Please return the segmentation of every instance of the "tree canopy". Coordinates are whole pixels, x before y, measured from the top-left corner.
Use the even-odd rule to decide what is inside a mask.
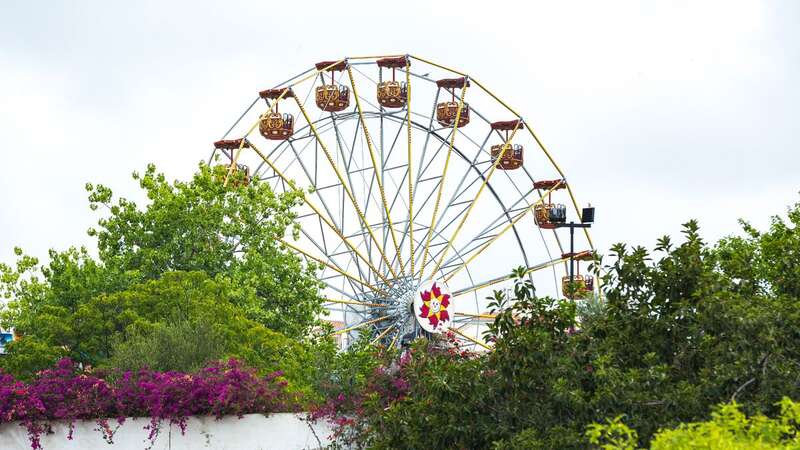
[[[143,174],[133,173],[148,201],[142,207],[125,198],[115,199],[109,187],[87,184],[90,209],[106,211],[89,233],[97,239],[97,258],[86,248],[49,251],[50,261],[45,265],[15,249],[19,258],[16,267],[0,265],[0,293],[9,300],[0,317],[4,327],[14,327],[23,338],[8,345],[8,354],[0,364],[22,378],[53,364],[59,357],[66,356],[86,366],[103,366],[120,347],[136,354],[125,342],[130,336],[146,341],[150,332],[169,336],[168,326],[198,327],[219,343],[217,350],[227,356],[236,356],[260,367],[274,367],[279,358],[302,354],[296,343],[308,338],[322,311],[313,265],[307,265],[275,239],[295,231],[293,207],[302,201],[303,192],[274,193],[266,183],[221,183],[221,173],[202,164],[191,180],[170,182],[151,164]]]

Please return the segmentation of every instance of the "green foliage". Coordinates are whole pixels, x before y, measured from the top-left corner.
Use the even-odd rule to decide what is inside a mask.
[[[315,387],[319,402],[341,395],[349,397],[357,393],[366,386],[377,367],[395,355],[386,354],[370,345],[371,338],[365,334],[363,337],[350,345],[346,352],[338,352],[331,340],[325,340],[317,344],[314,349],[313,363],[304,368],[313,379],[312,383]]]
[[[658,431],[650,445],[651,450],[683,450],[696,449],[719,450],[743,450],[800,449],[800,403],[794,402],[788,398],[783,398],[779,403],[780,413],[778,418],[772,419],[760,414],[748,418],[736,402],[719,405],[712,414],[711,420],[702,422],[682,424],[676,428]],[[591,424],[586,433],[592,445],[605,450],[632,450],[636,448],[637,434],[621,421],[621,415],[603,424]]]
[[[218,333],[185,320],[174,323],[157,323],[147,330],[134,328],[112,345],[111,357],[105,363],[110,367],[134,371],[145,368],[163,372],[170,371],[179,371],[192,373],[208,365],[209,362],[223,359],[225,352],[225,342]]]
[[[705,243],[694,220],[684,224],[683,239],[677,244],[667,237],[659,239],[654,252],[621,244],[613,246],[605,261],[597,260],[595,266],[603,269],[604,304],[576,307],[575,302],[537,296],[533,286],[516,270],[517,281],[511,292],[496,291],[489,304],[498,314],[484,339],[495,343],[491,353],[460,359],[419,346],[402,372],[409,394],[392,403],[365,401],[353,427],[359,444],[371,448],[587,448],[589,437],[611,448],[634,448],[648,443],[659,430],[706,419],[710,406],[735,400],[747,415],[775,415],[781,397],[800,398],[800,333],[800,299],[795,288],[795,271],[800,265],[800,203],[789,211],[790,225],[775,218],[769,230],[761,233],[746,227],[744,236],[727,238],[712,247]],[[618,419],[585,430],[592,424],[623,415],[629,429]],[[779,259],[780,272],[768,263]]]
[[[194,367],[219,355],[237,357],[263,370],[284,369],[299,389],[307,389],[312,378],[301,369],[310,361],[309,344],[298,344],[307,339],[322,310],[313,266],[306,265],[276,239],[294,228],[292,208],[302,200],[301,191],[277,195],[264,183],[221,185],[218,174],[202,163],[191,181],[169,183],[151,164],[144,174],[133,174],[149,201],[143,208],[124,198],[115,201],[109,187],[87,184],[91,210],[103,208],[108,212],[89,233],[98,239],[97,259],[85,248],[51,252],[47,266],[15,249],[19,259],[15,267],[0,264],[0,294],[9,301],[0,314],[0,325],[15,328],[24,338],[8,345],[9,354],[0,360],[2,367],[20,378],[28,378],[65,355],[85,366],[97,367],[112,364]],[[169,361],[170,342],[184,341],[181,348],[188,348],[190,342],[200,343],[204,335],[215,342],[182,360]],[[142,349],[149,344],[156,345],[146,358]]]
[[[682,424],[677,429],[660,431],[653,440],[651,446],[652,450],[681,449],[737,450],[762,449],[800,449],[800,404],[785,398],[780,402],[781,413],[777,419],[771,419],[760,414],[748,418],[736,403],[720,405],[713,414],[710,421],[698,423]]]
[[[256,180],[247,186],[225,186],[208,166],[202,164],[191,181],[170,183],[150,165],[144,174],[133,174],[150,201],[144,210],[123,197],[114,204],[111,190],[106,187],[88,185],[90,205],[94,208],[102,205],[109,210],[110,216],[99,220],[98,227],[89,231],[98,238],[98,253],[106,269],[140,280],[153,279],[168,271],[201,271],[212,277],[223,276],[231,280],[242,298],[241,306],[246,309],[248,316],[270,328],[295,337],[304,336],[315,323],[315,318],[322,310],[317,293],[319,285],[314,276],[314,267],[303,265],[298,257],[284,248],[278,239],[291,227],[297,232],[292,208],[302,202],[303,194],[300,190],[276,195],[267,184],[261,184]],[[243,301],[248,298],[256,302]]]
[[[635,450],[637,447],[638,435],[635,430],[632,430],[622,422],[622,416],[618,416],[614,418],[607,420],[605,424],[591,424],[587,429],[586,435],[590,443],[604,450]]]

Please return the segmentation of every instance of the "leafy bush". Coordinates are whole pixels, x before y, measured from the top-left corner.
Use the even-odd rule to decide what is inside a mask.
[[[746,236],[726,238],[713,247],[702,241],[696,222],[684,224],[684,241],[676,245],[668,237],[660,238],[653,254],[642,247],[613,246],[609,259],[595,261],[595,269],[602,267],[605,304],[578,309],[574,302],[537,296],[533,285],[520,272],[511,292],[499,291],[490,299],[498,314],[485,338],[495,345],[491,354],[455,356],[430,343],[416,343],[400,366],[387,361],[353,393],[344,390],[327,415],[342,425],[341,442],[369,448],[587,448],[586,426],[623,414],[635,435],[619,425],[608,436],[614,445],[645,446],[659,430],[706,419],[710,406],[735,400],[748,415],[774,415],[781,397],[800,398],[800,386],[797,375],[800,364],[800,306],[794,273],[800,265],[800,203],[789,212],[791,227],[776,218],[768,231],[761,233],[746,227]],[[403,391],[385,394],[380,389],[401,382]],[[777,272],[768,262],[777,259],[782,270]]]
[[[781,413],[777,419],[771,419],[762,415],[747,417],[735,402],[719,405],[712,414],[711,420],[705,422],[682,424],[675,429],[661,430],[654,437],[649,448],[653,450],[687,450],[691,449],[724,450],[749,450],[796,449],[800,448],[800,404],[784,397],[779,404]],[[623,423],[620,416],[603,424],[592,424],[586,433],[591,443],[605,450],[633,450],[637,443],[637,434]]]
[[[110,367],[126,370],[138,370],[144,368],[160,371],[175,371],[194,372],[206,366],[209,362],[223,358],[225,354],[225,342],[218,332],[206,324],[194,324],[188,321],[181,321],[167,324],[156,323],[149,329],[133,329],[112,345],[111,356],[105,364]]]

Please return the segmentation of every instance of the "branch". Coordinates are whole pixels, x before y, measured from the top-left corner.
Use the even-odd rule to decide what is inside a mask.
[[[734,402],[737,395],[745,388],[749,385],[756,381],[756,377],[754,376],[738,387],[731,397],[730,402]],[[761,367],[762,376],[766,376],[766,372],[768,359],[771,353],[767,353],[761,360],[759,364]]]
[[[753,378],[751,378],[743,384],[735,391],[731,397],[730,402],[734,402],[737,395],[747,386],[752,383],[756,380],[754,376]]]

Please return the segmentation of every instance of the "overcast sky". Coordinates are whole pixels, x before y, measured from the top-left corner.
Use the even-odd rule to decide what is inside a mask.
[[[760,226],[800,198],[800,125],[800,1],[530,2],[306,2],[24,1],[0,1],[0,136],[4,167],[0,180],[0,261],[11,262],[13,245],[42,258],[48,249],[92,243],[84,231],[98,219],[87,207],[84,183],[102,183],[129,197],[136,191],[129,174],[153,161],[171,177],[186,177],[258,92],[303,70],[315,62],[351,55],[413,53],[459,69],[478,79],[523,115],[563,167],[580,203],[590,202],[598,208],[594,236],[600,250],[618,241],[651,245],[663,233],[675,234],[686,219],[698,218],[709,240],[734,232],[741,216]]]

